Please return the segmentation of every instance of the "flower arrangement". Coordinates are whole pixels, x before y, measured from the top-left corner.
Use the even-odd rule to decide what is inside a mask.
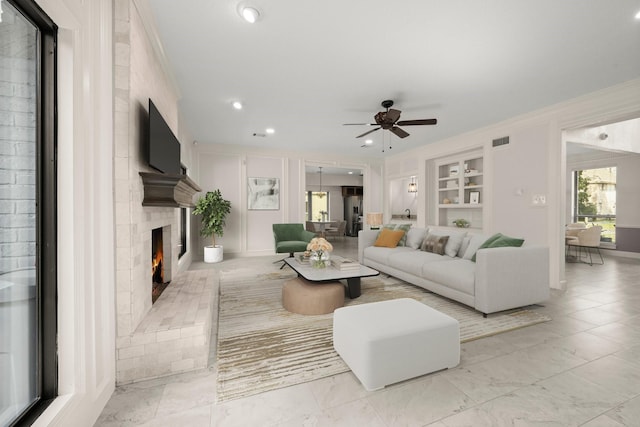
[[[327,266],[329,261],[329,253],[333,250],[333,246],[325,238],[320,237],[318,238],[314,238],[309,242],[307,246],[307,250],[311,251],[311,255],[310,259],[313,267],[318,268],[323,268]]]

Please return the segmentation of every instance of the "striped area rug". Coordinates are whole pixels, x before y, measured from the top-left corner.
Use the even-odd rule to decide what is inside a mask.
[[[307,316],[291,313],[282,308],[281,299],[282,283],[288,278],[295,277],[295,273],[286,270],[277,272],[259,274],[250,278],[240,274],[222,271],[220,277],[220,303],[218,327],[217,366],[217,396],[219,402],[248,396],[345,372],[349,369],[333,349],[332,340],[332,314]],[[394,278],[382,276],[362,279],[362,296],[355,300],[345,299],[345,306],[401,298],[413,298],[458,320],[460,324],[461,343],[551,320],[549,317],[528,309],[523,309],[492,315],[485,319],[480,313],[470,308]]]

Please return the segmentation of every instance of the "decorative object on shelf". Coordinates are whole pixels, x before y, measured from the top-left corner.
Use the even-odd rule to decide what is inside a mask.
[[[367,213],[366,216],[366,222],[370,227],[370,228],[375,230],[379,229],[379,226],[383,224],[383,213],[378,212],[375,212],[371,213]]]
[[[307,250],[311,251],[309,259],[312,267],[317,268],[325,268],[330,265],[330,258],[329,253],[333,250],[333,246],[325,239],[321,237],[317,237],[312,239],[307,246]]]
[[[469,221],[468,221],[465,219],[457,219],[452,221],[454,225],[455,223],[456,227],[463,228],[468,228],[470,225]]]
[[[447,198],[444,198],[442,202],[444,204],[451,204],[451,200]]]
[[[452,177],[457,177],[459,172],[459,166],[457,165],[453,165],[449,167],[449,176]]]
[[[230,213],[231,207],[231,202],[223,198],[219,189],[212,192],[207,192],[205,196],[199,199],[193,212],[194,215],[202,215],[200,234],[204,237],[212,237],[212,245],[204,247],[204,261],[209,263],[220,262],[223,258],[223,249],[222,245],[216,245],[215,240],[215,235],[223,236],[226,216]]]
[[[469,203],[472,204],[479,204],[480,200],[480,192],[478,191],[471,191],[469,194]]]
[[[417,184],[415,181],[415,176],[412,176],[411,178],[411,182],[409,183],[408,192],[411,193],[417,193]]]
[[[261,178],[255,177],[253,178],[248,178],[248,210],[279,210],[279,178]]]

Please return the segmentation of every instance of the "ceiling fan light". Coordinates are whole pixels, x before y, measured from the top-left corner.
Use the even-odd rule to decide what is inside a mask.
[[[251,23],[255,23],[258,19],[260,15],[257,9],[256,9],[252,7],[244,7],[241,12],[242,16],[247,22]]]

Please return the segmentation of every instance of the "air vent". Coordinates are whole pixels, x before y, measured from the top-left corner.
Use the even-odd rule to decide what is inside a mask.
[[[504,137],[492,140],[492,143],[493,147],[497,147],[509,144],[509,137],[507,136]]]

